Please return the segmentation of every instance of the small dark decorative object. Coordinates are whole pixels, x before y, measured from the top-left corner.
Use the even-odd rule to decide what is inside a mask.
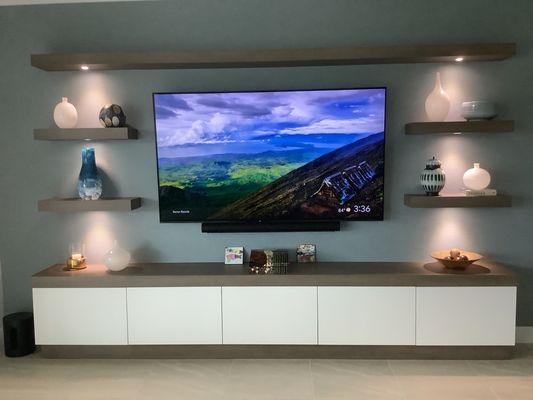
[[[35,351],[34,324],[33,314],[28,312],[18,312],[3,317],[4,343],[5,355],[8,357],[19,357],[31,354]]]
[[[284,274],[288,273],[288,250],[251,250],[249,265],[251,275],[252,274]]]
[[[427,196],[438,196],[440,191],[444,188],[445,184],[445,172],[441,168],[441,162],[434,156],[427,161],[425,169],[421,172],[420,179],[420,183],[422,187],[426,192]]]
[[[114,104],[109,105],[105,105],[100,111],[99,116],[99,120],[101,124],[105,127],[124,127],[126,123],[126,116],[122,109],[120,105]]]

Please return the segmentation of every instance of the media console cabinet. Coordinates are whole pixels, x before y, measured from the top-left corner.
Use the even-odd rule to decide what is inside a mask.
[[[437,264],[402,262],[363,262],[292,264],[287,275],[250,275],[247,268],[219,263],[135,264],[120,272],[108,272],[103,265],[91,265],[83,271],[66,271],[64,265],[53,265],[32,277],[36,341],[45,357],[59,358],[86,357],[179,358],[439,358],[498,359],[510,357],[514,346],[517,282],[516,276],[500,263],[481,262],[461,274],[445,271]]]

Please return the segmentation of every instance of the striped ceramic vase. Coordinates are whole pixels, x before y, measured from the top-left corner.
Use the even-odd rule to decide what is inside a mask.
[[[437,196],[442,189],[445,185],[445,172],[441,169],[441,165],[440,161],[434,156],[427,161],[425,169],[421,172],[420,179],[420,183],[422,187],[425,191],[428,196]]]

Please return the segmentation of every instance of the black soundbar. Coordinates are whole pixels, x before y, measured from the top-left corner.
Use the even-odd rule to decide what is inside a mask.
[[[227,233],[250,232],[296,232],[329,231],[340,231],[340,221],[311,221],[307,222],[298,221],[294,222],[202,222],[202,233]]]

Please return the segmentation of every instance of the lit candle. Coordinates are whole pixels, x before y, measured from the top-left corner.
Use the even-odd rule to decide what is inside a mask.
[[[85,268],[85,259],[84,255],[85,251],[83,243],[71,243],[70,246],[69,257],[67,263],[68,268],[73,269],[81,269]]]

